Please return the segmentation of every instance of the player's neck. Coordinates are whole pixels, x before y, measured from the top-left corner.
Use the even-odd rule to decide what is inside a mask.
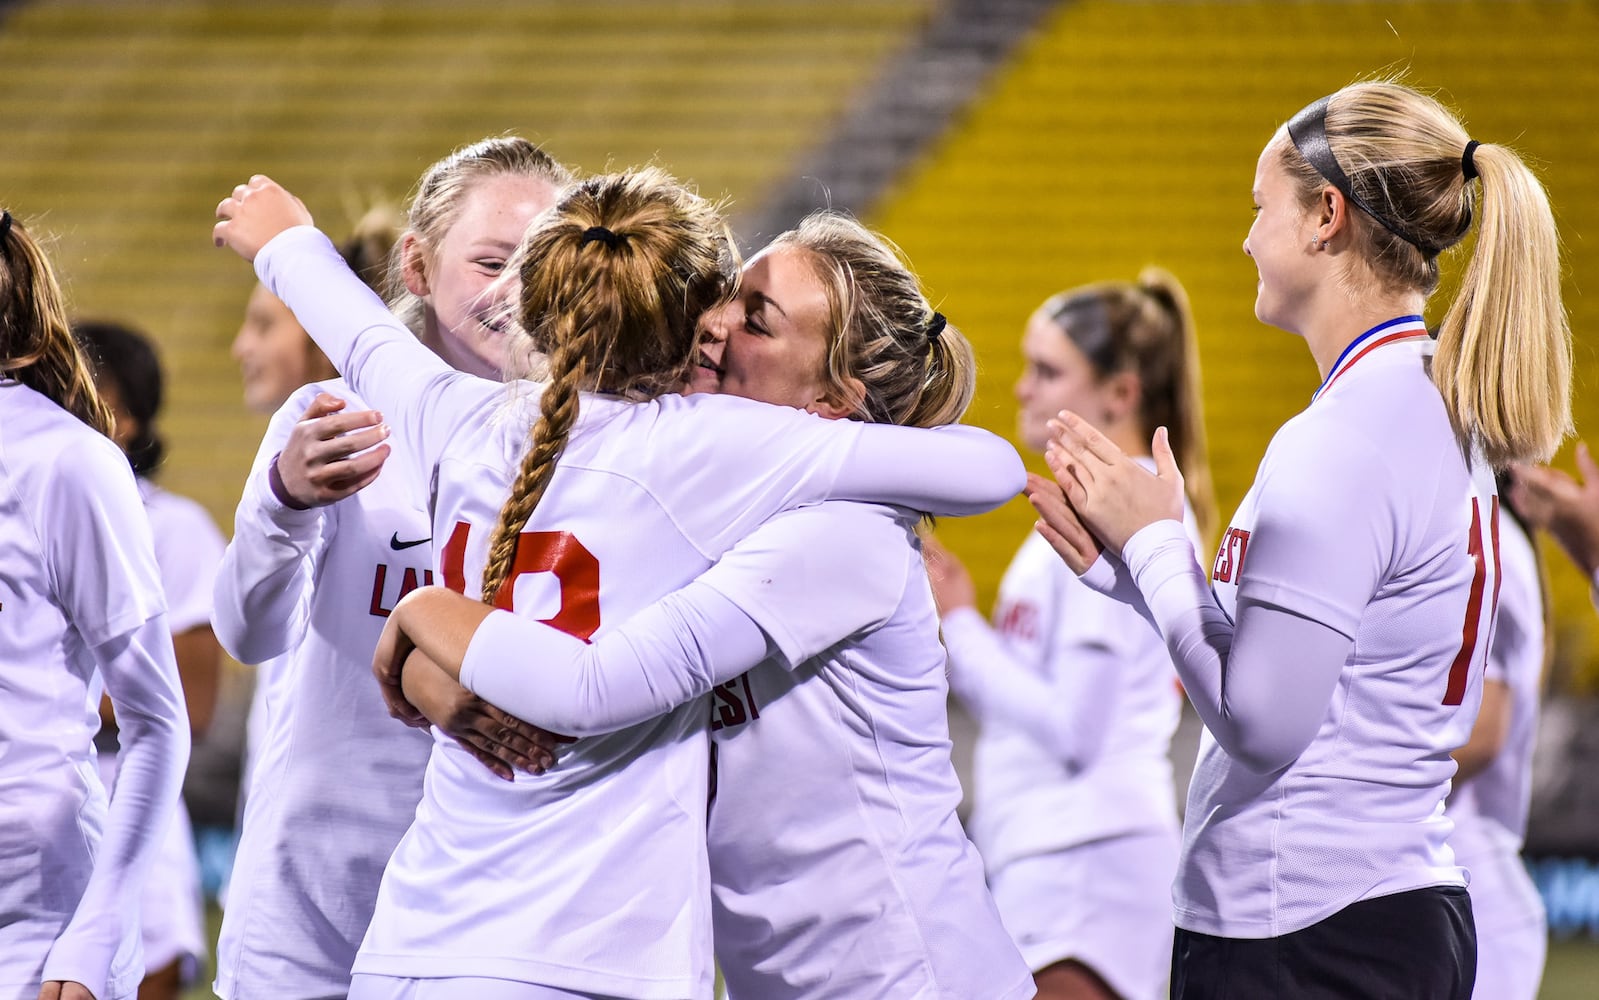
[[[1419,291],[1374,293],[1340,301],[1336,309],[1323,309],[1305,325],[1303,334],[1316,362],[1320,379],[1325,380],[1344,351],[1352,342],[1374,327],[1400,316],[1421,314],[1426,299]]]

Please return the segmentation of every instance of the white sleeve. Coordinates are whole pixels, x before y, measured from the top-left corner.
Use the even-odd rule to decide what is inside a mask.
[[[608,630],[587,645],[544,624],[498,613],[489,616],[472,638],[462,665],[461,684],[499,708],[551,730],[575,735],[610,731],[653,717],[705,693],[775,655],[790,668],[856,634],[879,626],[895,612],[904,595],[909,565],[920,566],[906,519],[883,507],[832,503],[779,514],[740,542],[694,582]]]
[[[982,725],[1020,730],[1055,755],[1073,774],[1091,764],[1104,744],[1120,687],[1116,679],[1126,656],[1109,644],[1057,643],[1049,650],[1052,661],[1047,677],[1029,670],[1010,656],[997,634],[974,608],[961,608],[943,617],[942,632],[950,658],[950,687]]]
[[[385,303],[351,271],[328,238],[314,227],[300,226],[283,231],[267,243],[256,256],[255,269],[262,283],[289,307],[304,328],[366,404],[381,413],[397,439],[388,463],[402,463],[408,482],[428,483],[449,439],[504,391],[502,384],[457,371],[426,347],[391,313]]]
[[[311,384],[296,391],[273,416],[250,471],[236,515],[234,535],[224,551],[213,589],[212,623],[219,642],[228,653],[243,663],[259,665],[297,646],[306,632],[319,564],[333,527],[331,507],[296,510],[285,506],[270,489],[268,469],[320,387]]]
[[[1190,538],[1179,522],[1163,519],[1139,531],[1128,542],[1122,554],[1171,653],[1175,667],[1201,719],[1225,751],[1238,762],[1256,773],[1269,773],[1290,764],[1314,738],[1354,641],[1336,628],[1255,598],[1239,597],[1236,627],[1217,603],[1202,569],[1198,566]]]
[[[119,736],[118,772],[106,826],[88,883],[68,925],[53,944],[44,967],[42,979],[80,981],[97,996],[105,996],[107,972],[129,925],[138,922],[142,887],[176,808],[189,753],[189,737],[168,621],[159,614],[128,633],[95,646],[94,653],[105,679],[107,692],[116,705]]]
[[[36,514],[57,599],[95,657],[108,693],[117,706],[122,746],[121,767],[104,834],[86,890],[46,961],[43,979],[77,980],[102,997],[114,954],[130,922],[136,921],[142,882],[176,806],[189,748],[188,726],[148,521],[126,462],[110,443],[96,438],[94,447],[75,450],[56,464],[44,508]]]
[[[864,424],[827,498],[896,505],[936,516],[966,516],[988,512],[1016,497],[1026,484],[1026,470],[1017,452],[1008,442],[980,428],[963,425],[921,428],[884,424]]]
[[[777,514],[737,544],[699,578],[745,612],[774,642],[790,669],[849,637],[879,627],[896,611],[904,596],[910,566],[922,570],[913,529],[914,517],[882,506],[831,502]]]
[[[652,718],[705,693],[765,660],[773,651],[760,627],[728,599],[698,580],[630,617],[622,626],[599,635],[590,644],[544,624],[501,610],[493,611],[475,630],[463,660],[460,678],[462,685],[509,714],[552,731],[580,737],[614,731]]]

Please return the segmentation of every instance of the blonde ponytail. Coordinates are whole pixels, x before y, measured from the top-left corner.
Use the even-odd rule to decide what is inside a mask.
[[[1519,462],[1546,462],[1573,429],[1570,410],[1571,337],[1560,294],[1559,244],[1552,213],[1543,187],[1513,152],[1500,146],[1480,145],[1473,156],[1482,187],[1475,244],[1457,295],[1440,324],[1432,374],[1459,434],[1476,439],[1489,463],[1498,469]]]
[[[1495,469],[1519,462],[1547,460],[1572,430],[1570,408],[1571,338],[1559,291],[1559,244],[1552,213],[1542,185],[1514,152],[1503,146],[1475,143],[1454,115],[1438,101],[1397,82],[1381,80],[1353,84],[1324,99],[1325,146],[1345,179],[1352,208],[1353,249],[1382,286],[1431,294],[1439,282],[1439,255],[1461,242],[1475,222],[1478,233],[1459,292],[1440,325],[1432,375],[1463,448],[1479,447]],[[1285,129],[1273,140],[1305,206],[1313,204],[1328,183],[1340,183],[1309,164]],[[1318,101],[1295,117],[1298,122],[1323,103]]]
[[[579,415],[579,393],[595,390],[637,401],[681,388],[697,350],[701,314],[724,299],[735,283],[739,265],[731,235],[717,207],[694,194],[659,169],[649,169],[592,178],[570,188],[554,206],[547,221],[528,232],[516,254],[520,264],[520,335],[548,359],[548,382],[540,402],[540,416],[531,429],[531,443],[490,540],[482,582],[481,600],[493,606],[513,572],[518,538],[547,490]]]

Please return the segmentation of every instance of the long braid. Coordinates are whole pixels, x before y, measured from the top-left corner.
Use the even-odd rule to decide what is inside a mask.
[[[582,347],[575,349],[564,343],[550,363],[551,379],[540,399],[540,416],[531,429],[532,445],[524,457],[510,497],[502,509],[489,544],[488,557],[483,574],[481,599],[486,605],[496,605],[499,591],[511,574],[521,531],[542,499],[554,474],[559,457],[564,451],[578,415],[580,388],[589,381],[588,358]]]
[[[718,210],[656,169],[591,178],[568,189],[545,222],[528,233],[519,249],[520,327],[531,347],[549,358],[547,383],[519,472],[490,539],[480,598],[491,606],[509,606],[509,594],[500,593],[514,576],[518,540],[549,486],[579,415],[580,392],[600,391],[631,400],[648,399],[681,384],[697,346],[699,316],[723,298],[739,269],[730,234]]]

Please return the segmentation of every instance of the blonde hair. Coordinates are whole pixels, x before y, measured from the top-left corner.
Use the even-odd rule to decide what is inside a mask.
[[[1127,371],[1137,375],[1140,388],[1139,424],[1144,438],[1151,437],[1159,426],[1167,427],[1169,441],[1183,473],[1186,493],[1203,537],[1209,537],[1217,518],[1204,423],[1197,335],[1187,294],[1175,276],[1162,268],[1145,268],[1134,283],[1122,281],[1102,282],[1059,293],[1045,302],[1042,310],[1085,356],[1100,379]]]
[[[543,224],[529,231],[520,250],[520,324],[533,347],[548,356],[548,380],[540,401],[540,415],[531,430],[531,444],[490,541],[481,599],[492,606],[510,577],[519,536],[546,490],[577,418],[580,391],[600,391],[638,400],[681,388],[697,352],[699,318],[724,299],[735,282],[739,264],[731,235],[717,207],[689,191],[661,170],[651,168],[591,178],[568,189]]]
[[[1455,116],[1437,100],[1393,81],[1369,81],[1346,86],[1329,98],[1325,128],[1328,143],[1356,195],[1395,228],[1417,240],[1413,245],[1364,212],[1350,212],[1355,250],[1385,287],[1431,294],[1439,282],[1438,252],[1459,244],[1476,221],[1477,235],[1458,293],[1440,324],[1432,374],[1464,448],[1475,444],[1496,469],[1518,462],[1547,460],[1572,430],[1570,406],[1571,337],[1559,289],[1559,241],[1545,189],[1513,150],[1501,145],[1478,144],[1470,157],[1480,181],[1480,195],[1463,170],[1469,136]],[[1312,205],[1327,184],[1281,131],[1274,137],[1284,166],[1297,183],[1301,204]]]
[[[43,250],[21,223],[6,213],[0,228],[0,377],[12,379],[37,391],[92,428],[109,437],[113,423],[112,413],[98,392],[84,353],[71,331],[60,288]]]
[[[829,396],[843,405],[853,418],[874,422],[929,427],[956,422],[966,412],[975,392],[975,356],[968,340],[931,307],[914,272],[894,245],[850,217],[823,210],[810,215],[771,242],[771,248],[794,248],[806,253],[823,288],[829,307],[828,347],[823,381]]]
[[[407,216],[407,230],[416,235],[425,253],[429,254],[441,243],[459,215],[470,191],[483,179],[501,176],[517,176],[543,180],[559,190],[574,180],[571,171],[530,140],[515,136],[490,137],[463,147],[432,165],[420,179]],[[388,266],[385,297],[394,313],[413,331],[421,332],[425,305],[405,284],[403,262],[396,246]]]

